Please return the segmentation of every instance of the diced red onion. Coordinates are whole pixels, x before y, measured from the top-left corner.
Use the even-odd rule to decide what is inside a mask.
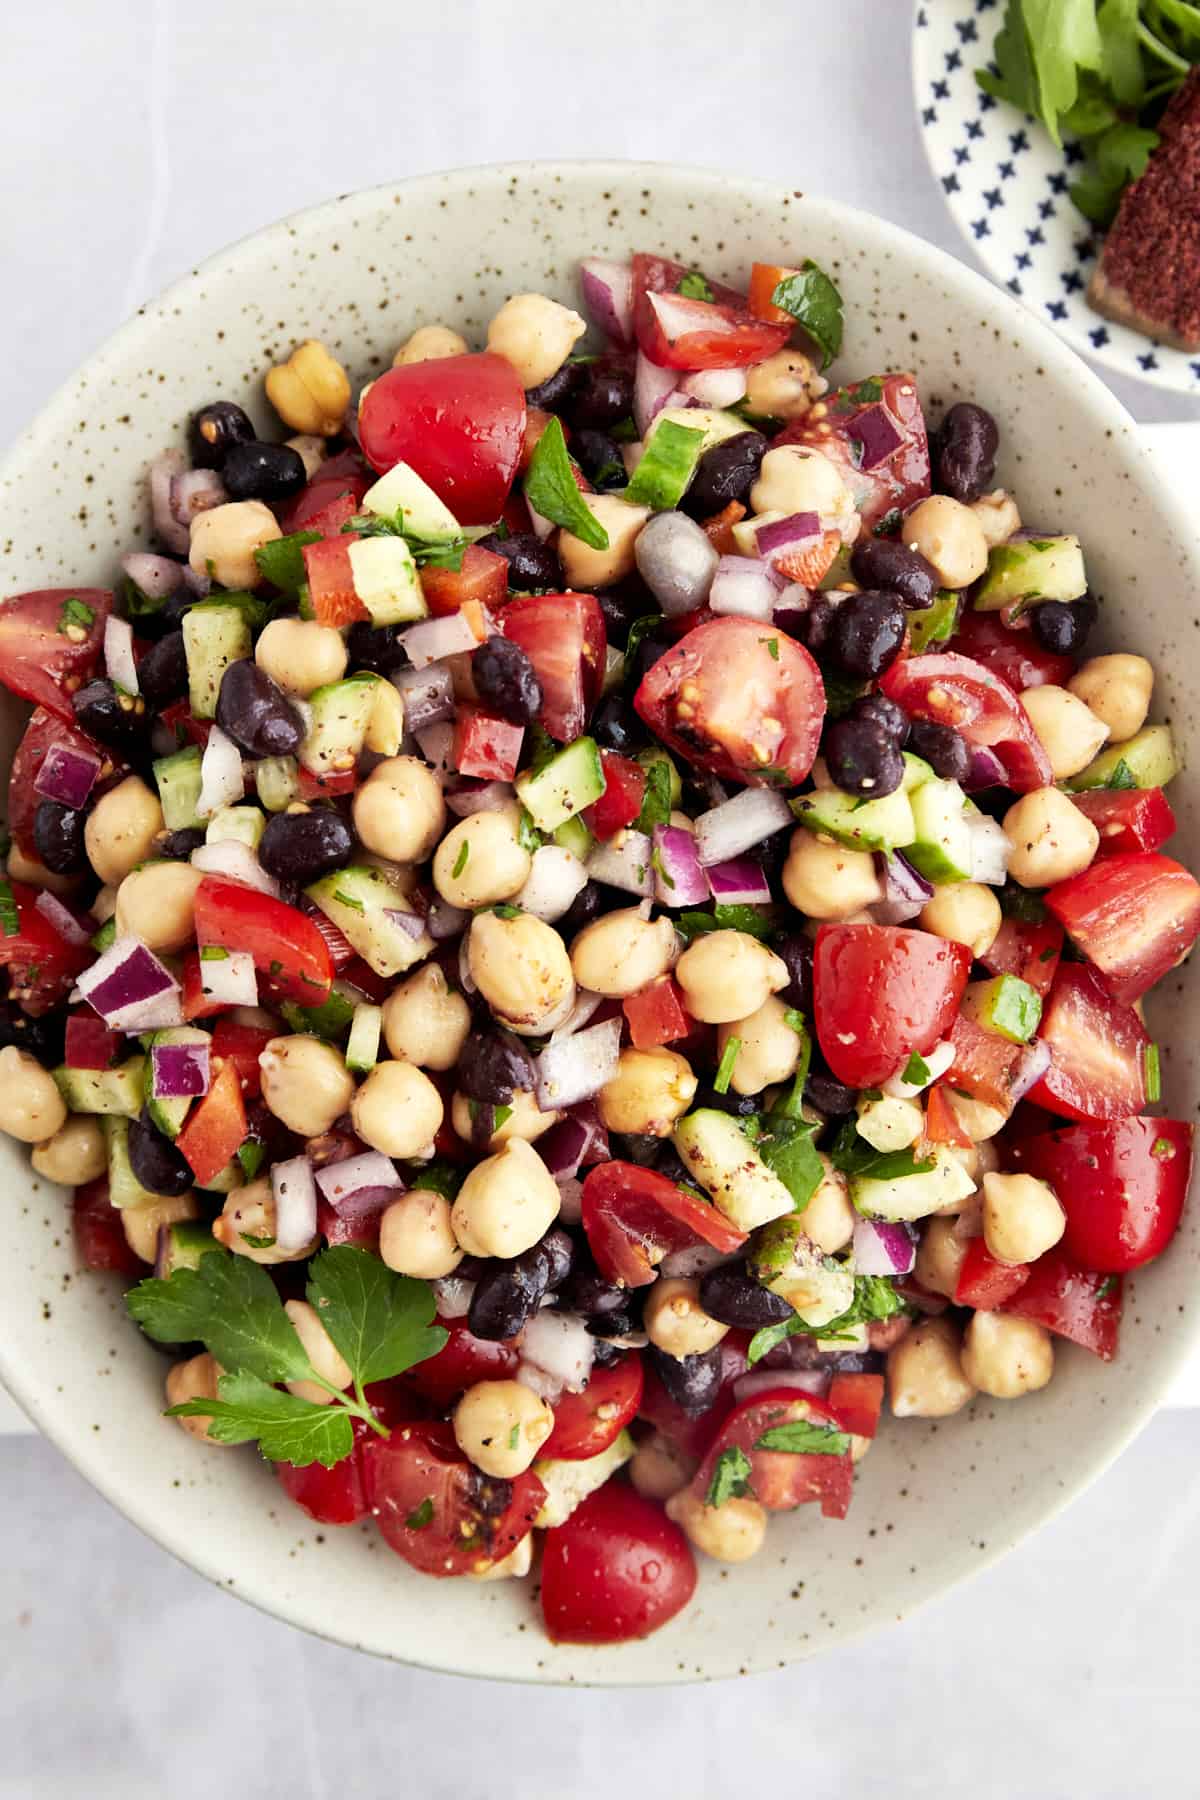
[[[257,974],[251,953],[228,950],[224,956],[205,959],[202,951],[199,967],[202,993],[205,998],[226,1006],[256,1006],[258,997]],[[208,848],[226,847],[222,845]],[[193,866],[197,866],[193,857]]]
[[[971,750],[970,761],[967,774],[962,784],[966,792],[973,793],[991,787],[1005,784],[1007,778],[1003,763],[993,749],[985,746],[973,746]]]
[[[787,552],[795,549],[822,535],[821,517],[813,511],[793,514],[761,525],[755,531],[755,541],[759,556],[770,561]]]
[[[172,484],[186,469],[185,458],[180,450],[174,448],[163,451],[151,464],[149,471],[149,486],[152,518],[155,531],[167,549],[177,554],[186,556],[189,550],[190,538],[188,527],[175,513],[172,506]]]
[[[126,936],[119,938],[87,969],[78,976],[77,990],[104,1019],[111,1029],[120,1030],[144,1028],[128,1021],[141,1017],[157,1002],[179,995],[179,986],[168,970],[137,937]]]
[[[272,1166],[271,1178],[275,1215],[275,1242],[279,1250],[289,1252],[301,1250],[313,1240],[317,1233],[317,1201],[313,1175],[307,1156],[302,1155]]]
[[[619,1059],[622,1019],[614,1018],[548,1044],[534,1061],[534,1093],[541,1111],[551,1111],[572,1105],[597,1093],[615,1074]]]
[[[884,885],[884,900],[871,908],[872,914],[881,925],[892,926],[903,924],[916,917],[933,896],[933,886],[925,880],[900,852],[887,856],[879,854],[875,860]]]
[[[478,648],[479,640],[466,615],[461,610],[445,616],[427,619],[410,627],[400,634],[399,641],[409,656],[412,667],[419,670],[453,655],[472,652]]]
[[[653,833],[655,896],[661,905],[669,907],[691,906],[706,903],[710,892],[707,880],[699,862],[694,832],[681,827],[660,825],[653,828]]]
[[[134,659],[132,628],[127,620],[110,614],[105,622],[103,645],[106,672],[110,680],[128,694],[136,696],[139,691],[136,664]]]
[[[516,897],[515,905],[548,923],[553,923],[564,916],[588,881],[588,871],[578,857],[566,848],[553,844],[538,847],[532,858],[529,876]]]
[[[856,1273],[869,1276],[890,1276],[909,1273],[914,1265],[916,1252],[914,1239],[903,1224],[871,1220],[861,1218],[856,1221],[853,1237],[854,1268]]]
[[[173,559],[146,552],[132,552],[121,559],[121,567],[124,573],[140,592],[152,600],[164,600],[177,591],[184,579],[183,566]]]
[[[425,919],[419,912],[398,908],[383,908],[383,915],[415,941],[420,939],[425,933]]]
[[[317,1185],[324,1196],[335,1208],[343,1201],[365,1189],[399,1188],[404,1186],[392,1160],[378,1151],[366,1151],[359,1154],[324,1166],[316,1172]]]
[[[705,872],[714,900],[726,904],[766,905],[771,903],[771,890],[763,867],[748,857],[741,857],[708,866]]]
[[[722,616],[743,616],[769,624],[772,620],[779,591],[779,579],[767,563],[743,556],[727,555],[720,558],[709,589],[708,604],[713,612]]]
[[[907,441],[884,405],[879,402],[855,414],[847,425],[847,434],[862,445],[862,460],[858,466],[863,472],[868,471],[889,460]]]
[[[638,571],[654,595],[666,617],[677,616],[696,610],[707,601],[720,560],[716,550],[703,530],[695,521],[678,511],[666,511],[657,514],[647,522],[636,540],[635,555]]]
[[[496,780],[446,794],[445,798],[448,809],[460,818],[466,818],[480,812],[504,811],[513,805],[513,789],[509,783]]]
[[[613,343],[625,347],[633,341],[632,319],[633,309],[632,272],[629,264],[598,257],[582,259],[580,266],[580,283],[583,302],[596,327]]]
[[[88,943],[95,929],[94,923],[90,928],[85,926],[61,900],[47,890],[43,889],[38,891],[35,907],[64,941],[75,946],[82,946]]]
[[[1049,1045],[1041,1039],[1035,1039],[1025,1047],[1010,1078],[1010,1094],[1014,1103],[1020,1101],[1043,1077],[1051,1066],[1052,1057]]]
[[[199,599],[207,598],[213,586],[211,578],[207,573],[197,572],[186,563],[182,565],[183,571],[183,584]]]
[[[233,839],[219,839],[215,842],[199,845],[190,858],[191,865],[205,873],[221,875],[275,897],[280,893],[278,883],[265,871],[253,850],[242,841]],[[239,780],[241,766],[239,757]]]
[[[455,732],[454,724],[447,720],[416,729],[413,734],[423,757],[437,773],[446,773],[453,769],[453,751]]]
[[[768,1369],[752,1371],[736,1378],[733,1384],[734,1397],[739,1404],[759,1394],[776,1389],[792,1389],[821,1399],[827,1393],[832,1379],[832,1371],[818,1369]]]
[[[403,698],[406,728],[415,734],[430,726],[452,718],[455,710],[453,683],[450,670],[440,666],[430,666],[423,669],[407,668],[400,671],[391,679]]]
[[[589,876],[602,883],[641,896],[650,897],[654,891],[654,875],[651,840],[645,833],[628,830],[617,834],[611,841],[597,844],[588,857],[586,871]]]
[[[1006,878],[1011,846],[1002,826],[996,821],[983,814],[969,815],[966,822],[970,836],[970,861],[969,878],[973,881],[995,886],[1003,885]]]
[[[433,1280],[432,1285],[438,1317],[444,1320],[452,1320],[466,1317],[469,1311],[476,1284],[466,1278],[451,1273],[451,1275]]]
[[[241,751],[219,726],[214,724],[209,734],[201,759],[201,786],[196,805],[196,813],[201,818],[211,818],[214,813],[237,802],[245,794]]]
[[[591,1134],[585,1122],[577,1117],[567,1116],[557,1122],[538,1139],[538,1152],[549,1171],[559,1181],[574,1177],[582,1163],[584,1153],[590,1141]]]
[[[211,1079],[211,1049],[208,1043],[155,1045],[151,1047],[151,1095],[156,1098],[181,1098],[201,1096],[208,1092]]]
[[[582,1215],[582,1184],[576,1177],[557,1177],[560,1196],[559,1220],[565,1225],[576,1225],[580,1223]]]
[[[798,583],[789,583],[781,592],[774,608],[773,623],[786,633],[796,636],[803,630],[805,618],[812,606],[813,596],[809,589]]]
[[[604,1002],[604,997],[589,990],[577,988],[574,1003],[570,1012],[564,1020],[557,1026],[552,1035],[554,1040],[571,1036],[585,1026]]]
[[[684,377],[680,385],[687,395],[702,406],[723,409],[734,405],[745,396],[747,389],[747,373],[745,368],[724,368],[692,372]]]
[[[186,470],[172,477],[170,505],[175,518],[185,527],[189,527],[193,519],[200,513],[225,503],[230,498],[216,470],[200,468]]]
[[[663,1259],[658,1268],[658,1274],[665,1278],[693,1279],[702,1276],[710,1270],[733,1260],[737,1253],[724,1253],[705,1243],[697,1243],[669,1253]]]
[[[430,901],[425,921],[426,926],[432,939],[436,942],[442,942],[461,934],[470,922],[472,915],[469,911],[452,906],[436,894]]]
[[[519,1363],[514,1379],[553,1406],[561,1400],[565,1384],[530,1362],[523,1361]]]
[[[639,350],[636,357],[633,405],[633,414],[639,437],[645,438],[654,419],[665,406],[675,389],[678,377],[677,371],[655,365]]]
[[[696,819],[696,834],[699,862],[706,867],[728,861],[760,843],[777,831],[795,822],[786,800],[777,791],[767,788],[747,788]]]
[[[581,1392],[592,1370],[596,1341],[588,1331],[584,1320],[579,1314],[543,1308],[533,1315],[525,1328],[521,1346],[523,1363],[531,1364],[572,1392]]]
[[[50,745],[39,766],[34,782],[35,792],[73,810],[81,810],[86,804],[102,767],[101,759],[93,754],[63,745]]]

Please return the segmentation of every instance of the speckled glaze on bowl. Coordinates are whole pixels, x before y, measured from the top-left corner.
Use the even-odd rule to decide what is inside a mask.
[[[913,367],[930,414],[967,395],[992,408],[1002,424],[1001,478],[1016,490],[1026,519],[1082,534],[1095,587],[1106,599],[1103,641],[1145,652],[1160,670],[1154,716],[1171,719],[1186,745],[1196,726],[1186,684],[1200,625],[1188,596],[1200,589],[1196,537],[1181,509],[1159,490],[1131,420],[1075,356],[1013,300],[947,256],[870,217],[778,186],[710,172],[616,163],[512,166],[449,173],[345,198],[278,224],[216,258],[144,309],[62,389],[7,459],[0,477],[0,593],[61,582],[102,583],[146,526],[142,477],[152,453],[181,436],[187,412],[216,395],[244,400],[263,426],[262,371],[298,338],[321,336],[362,380],[377,372],[416,324],[444,320],[477,339],[505,295],[531,288],[570,298],[578,257],[653,248],[740,283],[754,258],[790,264],[811,255],[834,274],[846,300],[845,374]],[[555,1648],[544,1639],[530,1584],[429,1583],[391,1554],[370,1528],[318,1529],[282,1497],[252,1453],[208,1450],[159,1417],[165,1361],[127,1325],[116,1285],[75,1271],[64,1193],[32,1177],[23,1148],[0,1141],[6,1227],[0,1274],[0,1373],[36,1422],[95,1486],[151,1536],[216,1583],[283,1618],[342,1643],[439,1670],[547,1682],[647,1683],[719,1677],[784,1665],[892,1622],[1009,1549],[1093,1480],[1147,1419],[1196,1338],[1195,1280],[1200,1219],[1194,1212],[1164,1262],[1128,1283],[1122,1355],[1108,1368],[1065,1345],[1051,1387],[1016,1404],[977,1400],[965,1414],[939,1424],[891,1421],[859,1474],[849,1519],[826,1523],[812,1507],[773,1521],[763,1554],[733,1571],[705,1563],[693,1607],[654,1639],[613,1649]],[[1172,1112],[1193,1117],[1199,1090],[1196,1038],[1185,1026],[1199,977],[1195,966],[1170,978],[1157,1002]],[[1191,781],[1174,786],[1184,859],[1200,851]],[[22,710],[9,703],[0,750],[10,754]]]

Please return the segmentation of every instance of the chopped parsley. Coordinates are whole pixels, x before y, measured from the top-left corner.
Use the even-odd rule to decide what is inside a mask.
[[[0,880],[0,928],[6,938],[20,934],[20,922],[18,910],[10,883],[6,880]]]
[[[727,1041],[713,1081],[714,1090],[722,1095],[727,1092],[739,1052],[742,1047],[742,1040],[736,1036],[731,1036]]]
[[[576,482],[571,461],[567,451],[561,420],[553,416],[535,447],[524,483],[525,498],[533,509],[595,550],[606,550],[609,546],[608,532],[590,510]]]
[[[814,1454],[843,1455],[850,1447],[850,1436],[827,1425],[817,1424],[809,1420],[800,1419],[769,1428],[755,1441],[754,1449],[797,1454]]]
[[[910,1056],[901,1075],[901,1079],[904,1083],[915,1086],[924,1086],[931,1080],[931,1072],[928,1064],[918,1053],[913,1052]]]
[[[714,906],[712,913],[689,911],[682,913],[676,921],[676,928],[688,941],[710,932],[725,929],[738,930],[763,940],[769,937],[773,929],[773,923],[761,909],[748,904],[726,904],[718,902]]]
[[[706,1506],[719,1507],[732,1498],[745,1496],[750,1491],[749,1480],[752,1470],[752,1464],[744,1451],[736,1447],[729,1447],[721,1452],[716,1460],[705,1500]]]
[[[768,652],[772,659],[778,662],[780,657],[779,642],[777,637],[771,637],[767,638],[761,638],[759,641],[766,644]]]
[[[1145,1046],[1144,1058],[1146,1101],[1151,1104],[1159,1102],[1162,1096],[1160,1050],[1156,1043],[1151,1042]]]
[[[514,1424],[511,1429],[508,1436],[508,1446],[509,1450],[514,1451],[518,1448],[520,1437],[520,1428],[519,1424]]]
[[[230,953],[226,948],[215,945],[200,946],[199,957],[200,962],[214,962],[228,959]]]
[[[807,1030],[807,1024],[805,1016],[801,1011],[793,1008],[787,1008],[783,1015],[784,1023],[798,1035],[804,1035]]]
[[[843,335],[843,303],[840,293],[832,281],[814,261],[807,259],[799,271],[782,279],[772,292],[771,301],[792,317],[815,343],[822,354],[822,368],[827,368],[841,350]]]
[[[671,809],[672,765],[666,757],[655,757],[644,766],[646,779],[641,808],[633,829],[649,835],[656,825],[665,825],[669,822]]]
[[[712,303],[714,299],[714,293],[706,278],[699,271],[690,271],[681,280],[677,290],[681,297]]]
[[[65,633],[73,627],[89,630],[94,623],[95,615],[93,610],[77,597],[71,597],[66,600],[61,610],[58,628],[59,633]]]
[[[935,1167],[934,1158],[918,1159],[911,1148],[892,1151],[880,1151],[859,1135],[856,1120],[850,1119],[843,1124],[828,1153],[834,1168],[843,1173],[880,1180],[891,1180],[927,1173]]]
[[[431,1524],[434,1516],[434,1509],[432,1497],[427,1496],[421,1501],[420,1505],[407,1516],[405,1522],[407,1528],[415,1531],[424,1530]]]
[[[461,875],[466,867],[469,858],[470,842],[464,838],[452,869],[452,877],[456,879]]]
[[[820,1326],[811,1326],[797,1314],[786,1320],[761,1328],[752,1338],[747,1351],[748,1364],[753,1365],[778,1345],[794,1335],[802,1334],[826,1340],[844,1339],[853,1335],[861,1325],[887,1319],[904,1310],[904,1303],[888,1277],[855,1276],[855,1298],[845,1313]]]

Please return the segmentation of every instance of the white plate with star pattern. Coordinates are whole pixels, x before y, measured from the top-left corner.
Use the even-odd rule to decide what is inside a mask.
[[[1069,140],[1059,150],[1039,123],[982,92],[975,79],[975,69],[987,65],[1004,10],[1000,0],[916,0],[912,67],[917,114],[928,159],[950,210],[969,245],[986,270],[1082,354],[1116,372],[1174,391],[1200,395],[1200,357],[1160,344],[1100,316],[1089,305],[1085,294],[1102,237],[1074,207],[1067,191],[1083,153]]]

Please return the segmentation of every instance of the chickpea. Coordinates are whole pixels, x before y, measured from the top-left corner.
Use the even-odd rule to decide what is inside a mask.
[[[311,480],[326,459],[327,447],[324,439],[314,434],[299,434],[286,440],[286,446],[294,451],[300,456],[304,466],[306,480]]]
[[[267,1266],[303,1260],[312,1254],[319,1240],[315,1236],[311,1243],[296,1250],[281,1251],[275,1243],[276,1211],[272,1185],[269,1177],[261,1177],[255,1181],[232,1189],[225,1198],[222,1213],[212,1224],[212,1235],[223,1247],[256,1263]]]
[[[966,1329],[962,1351],[962,1365],[965,1376],[977,1389],[996,1399],[1016,1398],[1045,1387],[1053,1376],[1054,1350],[1052,1338],[1046,1329],[1033,1321],[997,1311],[979,1311],[974,1314]]]
[[[999,1155],[994,1143],[983,1139],[964,1146],[954,1145],[946,1147],[976,1185],[986,1173],[999,1167]],[[980,1195],[976,1194],[951,1203],[947,1206],[939,1209],[939,1213],[959,1216],[971,1209],[978,1209],[980,1213],[980,1231],[982,1227]]]
[[[696,1459],[684,1455],[664,1436],[656,1432],[640,1444],[628,1466],[631,1480],[636,1491],[644,1497],[662,1501],[668,1500],[691,1481],[698,1466]]]
[[[976,1146],[997,1135],[1007,1121],[1007,1115],[1001,1110],[950,1089],[946,1090],[951,1109],[958,1124]]]
[[[451,988],[442,969],[435,963],[425,964],[394,989],[383,1004],[383,1033],[391,1056],[441,1073],[455,1067],[470,1029],[470,1009],[464,996]]]
[[[0,1052],[0,1129],[22,1142],[39,1145],[54,1137],[67,1122],[68,1111],[53,1077],[33,1055],[8,1044]]]
[[[356,1089],[340,1050],[316,1037],[301,1034],[274,1038],[267,1044],[259,1059],[262,1076],[262,1096],[269,1110],[290,1129],[306,1139],[329,1131],[338,1117],[349,1109]]]
[[[135,865],[150,858],[156,837],[165,829],[159,799],[137,775],[131,775],[98,799],[88,816],[85,827],[85,846],[90,864],[101,881],[117,888]]]
[[[1066,1215],[1053,1189],[1047,1182],[1025,1174],[988,1173],[983,1178],[983,1228],[988,1251],[999,1261],[1015,1265],[1034,1262],[1061,1240],[1066,1228]]]
[[[514,1090],[511,1100],[506,1105],[508,1116],[490,1134],[482,1144],[476,1132],[476,1121],[479,1117],[479,1105],[461,1092],[455,1092],[451,1104],[451,1123],[460,1137],[478,1147],[496,1150],[511,1139],[519,1137],[528,1142],[535,1142],[559,1119],[560,1114],[554,1110],[542,1112],[533,1093],[526,1090]]]
[[[129,873],[119,886],[115,915],[117,936],[136,936],[152,951],[181,951],[195,939],[194,909],[197,889],[204,878],[203,871],[184,862],[171,860],[148,864]]]
[[[71,1114],[54,1134],[34,1147],[31,1157],[32,1166],[37,1173],[66,1186],[77,1186],[100,1177],[107,1168],[107,1151],[101,1126],[95,1115]]]
[[[153,1264],[157,1256],[160,1232],[162,1227],[199,1217],[199,1205],[195,1195],[189,1192],[180,1196],[168,1197],[121,1210],[121,1222],[127,1244],[144,1263]]]
[[[378,764],[354,795],[352,810],[355,830],[367,849],[400,863],[424,862],[438,842],[445,825],[446,811],[441,787],[433,770],[417,757],[397,756]]]
[[[453,1425],[457,1445],[476,1467],[496,1479],[511,1479],[528,1469],[555,1426],[553,1410],[545,1400],[517,1380],[479,1381],[464,1394],[454,1410]]]
[[[959,1412],[973,1396],[977,1388],[962,1367],[958,1329],[950,1317],[942,1316],[923,1319],[888,1352],[886,1370],[891,1411],[898,1417],[940,1418]]]
[[[1025,888],[1046,888],[1081,872],[1091,864],[1099,844],[1099,830],[1066,795],[1052,786],[1025,794],[1006,812],[1002,826],[1012,845],[1008,874]]]
[[[518,894],[528,878],[532,860],[529,852],[518,841],[519,817],[515,808],[503,811],[483,811],[468,816],[453,827],[439,845],[433,860],[432,874],[436,890],[448,904],[468,911],[508,900]]]
[[[282,536],[281,529],[269,507],[261,500],[226,502],[196,515],[190,525],[189,565],[197,575],[210,574],[217,584],[228,589],[244,590],[256,588],[264,579],[255,559],[255,551]]]
[[[853,510],[853,500],[835,464],[818,450],[801,446],[784,446],[768,450],[763,458],[758,476],[750,492],[750,502],[755,514],[774,512],[786,515],[811,512],[826,516],[843,514]]]
[[[468,940],[468,964],[471,977],[495,1015],[520,1034],[536,1034],[560,1021],[574,1003],[575,985],[571,962],[561,937],[552,927],[528,913],[509,920],[485,911],[474,918]]]
[[[223,1371],[210,1353],[204,1352],[172,1365],[166,1376],[165,1390],[168,1407],[196,1400],[211,1400],[219,1398],[218,1381]],[[207,1434],[212,1420],[211,1415],[186,1415],[177,1417],[175,1422],[189,1434],[212,1447],[234,1448]]]
[[[967,1249],[967,1240],[956,1232],[956,1220],[948,1216],[935,1216],[927,1220],[918,1250],[913,1272],[917,1281],[931,1292],[953,1300]]]
[[[452,1230],[450,1200],[434,1190],[417,1187],[408,1191],[389,1204],[380,1220],[379,1254],[385,1264],[398,1273],[424,1280],[434,1280],[451,1274],[461,1261],[463,1255]]]
[[[919,923],[927,931],[949,940],[965,944],[976,958],[986,955],[1003,924],[1003,913],[995,892],[988,886],[974,882],[961,882],[935,886],[932,899],[926,903],[919,916]]]
[[[768,418],[791,419],[803,416],[820,396],[827,391],[827,382],[816,370],[810,358],[802,352],[786,348],[747,369],[746,405],[751,413]]]
[[[468,353],[469,345],[457,331],[443,325],[420,326],[397,350],[393,359],[393,366],[398,367],[430,360],[439,360]]]
[[[792,836],[782,876],[785,893],[792,906],[812,919],[823,921],[845,920],[858,911],[883,899],[883,888],[872,854],[847,849],[798,826]]]
[[[725,929],[700,936],[681,956],[674,974],[684,993],[687,1010],[693,1017],[707,1023],[724,1023],[759,1011],[771,994],[787,986],[790,978],[786,963],[756,938],[747,933]]]
[[[80,886],[81,879],[80,875],[59,875],[51,871],[35,856],[27,854],[14,842],[9,851],[6,868],[9,879],[21,881],[60,896],[68,895]],[[99,918],[92,906],[93,915]]]
[[[662,1351],[678,1358],[706,1352],[721,1341],[730,1327],[708,1315],[700,1304],[698,1279],[658,1279],[648,1292],[643,1315],[644,1328],[652,1343]]]
[[[706,1504],[687,1487],[667,1500],[665,1509],[669,1518],[679,1525],[694,1546],[719,1562],[734,1564],[746,1561],[759,1552],[765,1540],[767,1519],[765,1508],[748,1496],[732,1496],[717,1507]]]
[[[353,1381],[353,1372],[331,1339],[315,1308],[306,1300],[290,1299],[284,1302],[284,1309],[316,1374],[339,1391],[347,1389]],[[285,1382],[288,1391],[315,1404],[324,1405],[332,1403],[334,1396],[314,1381],[302,1379]]]
[[[368,1075],[351,1102],[351,1114],[355,1130],[365,1143],[386,1155],[401,1158],[412,1158],[428,1151],[442,1123],[444,1111],[441,1096],[429,1077],[412,1063],[391,1060],[377,1065]]]
[[[512,364],[526,390],[538,387],[556,373],[566,360],[575,344],[587,331],[586,322],[579,314],[544,295],[523,292],[508,299],[489,323],[486,347]]]
[[[335,436],[341,429],[351,398],[350,382],[345,369],[320,341],[310,339],[297,346],[286,362],[269,370],[265,384],[267,397],[282,420],[294,431],[325,437]]]
[[[1084,703],[1107,727],[1112,741],[1120,743],[1135,735],[1144,725],[1149,710],[1154,681],[1153,667],[1147,659],[1131,653],[1117,653],[1093,657],[1084,662],[1068,684],[1069,691]]]
[[[769,1085],[787,1081],[794,1074],[799,1061],[801,1038],[787,1019],[789,1008],[777,995],[771,994],[756,1011],[739,1020],[719,1025],[717,1036],[718,1060],[732,1037],[741,1042],[729,1082],[733,1091],[741,1095],[755,1095]]]
[[[1109,736],[1108,727],[1082,700],[1066,689],[1051,683],[1023,690],[1021,701],[1047,754],[1055,780],[1064,780],[1086,767]]]
[[[616,910],[593,922],[577,935],[571,947],[571,963],[576,981],[584,988],[611,998],[623,998],[640,990],[669,970],[675,962],[678,945],[674,925],[667,916],[645,921],[636,908]]]
[[[612,585],[633,573],[635,566],[635,542],[651,514],[648,508],[629,504],[614,494],[589,494],[587,498],[588,509],[608,533],[609,543],[605,550],[596,550],[568,531],[560,529],[557,545],[567,588],[588,591]]]
[[[988,561],[988,545],[981,522],[968,506],[945,495],[933,495],[918,503],[904,518],[901,529],[902,543],[924,556],[933,568],[941,586],[955,590],[964,588],[985,573]]]
[[[598,1104],[601,1117],[608,1130],[659,1137],[668,1137],[676,1121],[686,1112],[699,1084],[686,1058],[668,1049],[640,1050],[628,1047],[620,1052],[617,1071],[599,1091]]]
[[[285,617],[273,620],[265,627],[255,646],[255,662],[286,692],[306,697],[319,687],[339,681],[345,673],[348,658],[346,646],[340,631],[312,620]]]
[[[820,1153],[823,1175],[803,1212],[802,1221],[804,1233],[824,1255],[833,1255],[845,1248],[851,1241],[858,1216],[849,1198],[847,1178],[843,1173],[835,1169],[826,1154]]]
[[[982,496],[970,504],[970,509],[980,526],[989,549],[1008,542],[1021,527],[1021,518],[1015,500],[1004,489],[996,489],[992,493]]]
[[[560,1205],[559,1187],[535,1150],[522,1138],[509,1139],[502,1150],[478,1163],[467,1173],[451,1211],[452,1232],[467,1255],[513,1257],[537,1243],[558,1216]]]

